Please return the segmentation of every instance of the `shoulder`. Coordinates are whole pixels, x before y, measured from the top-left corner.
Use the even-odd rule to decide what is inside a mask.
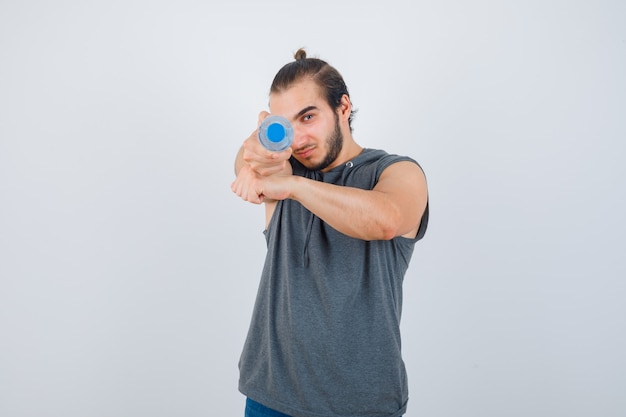
[[[391,154],[383,150],[366,148],[361,155],[363,158],[362,164],[366,166],[368,165],[375,170],[376,181],[378,180],[383,173],[387,171],[386,175],[390,175],[390,172],[402,174],[404,171],[412,172],[417,175],[424,175],[423,171],[419,163],[411,157],[402,155]],[[391,171],[387,173],[389,167],[394,167]]]
[[[417,162],[409,158],[410,159],[400,159],[386,164],[380,171],[377,181],[377,186],[383,183],[388,184],[390,183],[398,185],[398,184],[409,185],[411,189],[417,188],[417,189],[426,187],[426,179],[423,171]]]

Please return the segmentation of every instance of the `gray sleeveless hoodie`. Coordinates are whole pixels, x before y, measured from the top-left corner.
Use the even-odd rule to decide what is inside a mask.
[[[272,409],[297,417],[398,417],[405,413],[408,399],[407,377],[401,354],[400,322],[402,303],[402,283],[416,242],[424,236],[428,221],[428,206],[424,214],[416,239],[397,238],[387,241],[364,241],[346,236],[326,224],[295,200],[279,201],[265,234],[268,249],[251,323],[239,364],[240,374],[239,389],[244,395]],[[355,159],[328,172],[310,171],[292,158],[293,173],[319,181],[364,189],[373,189],[385,167],[397,162],[415,160],[372,149],[365,149]]]

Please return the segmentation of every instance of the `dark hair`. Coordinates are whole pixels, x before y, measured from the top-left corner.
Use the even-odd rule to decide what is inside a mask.
[[[295,61],[289,63],[285,65],[279,70],[274,79],[270,89],[270,93],[276,93],[289,88],[295,83],[306,77],[310,77],[322,90],[328,103],[333,110],[339,108],[344,93],[349,98],[349,92],[341,75],[336,69],[323,60],[316,58],[307,58],[305,49],[301,48],[294,55]],[[349,127],[352,132],[352,122],[356,112],[353,108],[349,117]]]

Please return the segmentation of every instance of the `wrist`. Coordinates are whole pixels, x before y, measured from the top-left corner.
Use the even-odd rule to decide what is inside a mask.
[[[305,193],[304,188],[306,185],[305,178],[295,175],[289,175],[289,193],[288,198],[296,201],[300,201],[300,197]]]

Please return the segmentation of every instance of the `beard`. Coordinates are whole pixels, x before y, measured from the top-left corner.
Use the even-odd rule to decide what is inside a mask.
[[[338,116],[335,113],[335,127],[333,132],[329,136],[326,141],[327,146],[328,150],[323,160],[318,164],[309,168],[312,170],[321,171],[326,168],[336,160],[343,146],[343,136],[340,128]]]

